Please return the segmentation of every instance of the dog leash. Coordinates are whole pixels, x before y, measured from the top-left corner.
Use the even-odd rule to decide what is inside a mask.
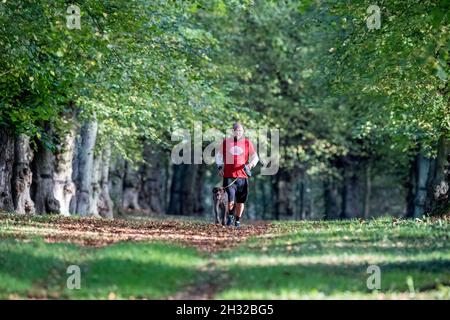
[[[233,185],[237,180],[239,178],[237,177],[227,186],[223,188],[226,189]]]

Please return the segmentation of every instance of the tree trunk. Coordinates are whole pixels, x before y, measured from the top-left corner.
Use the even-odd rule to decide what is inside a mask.
[[[76,213],[85,216],[91,215],[90,209],[92,186],[92,181],[94,166],[94,155],[97,133],[97,121],[94,120],[83,125],[80,134],[80,143],[78,153],[78,175],[76,199],[77,204],[76,207]]]
[[[372,187],[371,168],[371,164],[370,162],[366,164],[365,171],[365,179],[364,198],[364,202],[363,206],[364,216],[365,219],[369,218],[370,214],[371,195],[372,191]]]
[[[198,165],[184,164],[173,166],[173,172],[171,190],[171,194],[168,213],[170,214],[183,215],[190,215],[194,213],[198,202],[197,193],[200,186],[196,184],[196,179],[197,171],[199,170]]]
[[[339,218],[341,213],[341,209],[339,205],[339,193],[338,182],[332,177],[328,177],[324,183],[324,191],[325,213],[325,218],[329,220],[330,219],[335,219]]]
[[[278,220],[280,219],[280,214],[278,201],[278,187],[279,189],[278,181],[279,179],[278,174],[271,176],[270,183],[271,188],[270,189],[270,194],[272,206],[272,213],[273,219]]]
[[[140,211],[141,207],[139,203],[139,194],[141,186],[141,179],[139,171],[134,168],[129,162],[125,162],[125,172],[123,188],[123,197],[122,208],[126,211]]]
[[[81,150],[81,141],[80,130],[78,130],[75,135],[74,148],[73,156],[72,161],[72,177],[71,177],[74,184],[75,193],[74,194],[71,199],[70,203],[69,212],[72,214],[77,214],[77,205],[78,201],[77,201],[79,176],[79,154]]]
[[[261,181],[262,199],[262,219],[267,219],[271,218],[271,214],[269,217],[268,214],[273,212],[272,211],[270,200],[270,194],[271,188],[267,180],[263,180],[265,181]]]
[[[205,211],[204,204],[204,198],[205,192],[203,192],[204,186],[205,170],[205,166],[200,164],[201,165],[196,165],[195,179],[194,183],[195,187],[192,191],[194,199],[194,214],[201,215],[203,215]]]
[[[15,155],[13,181],[12,186],[14,207],[16,212],[22,214],[33,214],[35,211],[34,203],[31,198],[31,193],[32,175],[31,164],[33,157],[33,153],[31,149],[29,137],[20,134],[16,139],[15,144]]]
[[[181,210],[179,214],[186,215],[192,215],[195,211],[196,198],[195,195],[197,191],[195,184],[195,179],[196,173],[198,169],[196,165],[182,165],[184,170],[183,169],[182,190],[181,188],[182,194],[182,205]]]
[[[14,140],[12,132],[8,129],[0,125],[0,211],[8,211],[10,212],[14,210],[14,207],[12,191],[12,177],[13,173],[14,153]]]
[[[33,172],[33,178],[31,190],[32,192],[32,198],[35,204],[36,212],[42,214],[48,213],[51,214],[60,214],[60,202],[54,197],[54,181],[55,157],[52,151],[41,143],[39,143],[38,149],[32,164]]]
[[[62,138],[60,143],[57,147],[55,155],[55,168],[53,176],[54,182],[54,197],[60,202],[60,215],[69,216],[71,211],[70,206],[72,198],[75,196],[76,190],[75,184],[72,179],[73,170],[74,162],[73,164],[76,134],[75,126],[73,124],[70,129]]]
[[[111,154],[110,147],[106,146],[99,155],[94,155],[94,160],[89,207],[89,211],[90,215],[108,218],[113,218],[113,204],[109,192],[109,170]]]
[[[406,204],[406,217],[414,217],[415,203],[416,191],[417,187],[417,173],[416,175],[417,163],[418,158],[416,155],[412,161],[410,161],[409,168],[409,172],[408,179],[405,184],[405,188],[407,189]]]
[[[124,187],[125,169],[126,163],[124,159],[120,157],[114,157],[111,161],[111,166],[109,172],[109,188],[111,199],[113,203],[113,209],[115,214],[119,215],[123,213],[123,193]]]
[[[341,218],[353,218],[362,216],[363,211],[362,208],[363,201],[362,200],[362,192],[361,180],[359,175],[359,171],[357,167],[357,161],[353,159],[347,158],[343,160],[343,177],[342,200],[342,207]]]
[[[163,176],[161,158],[161,152],[155,151],[153,147],[147,144],[144,147],[143,155],[145,162],[145,164],[141,166],[142,187],[139,194],[139,203],[142,208],[152,214],[161,214],[163,211],[164,200],[163,187]]]
[[[113,218],[113,202],[111,199],[109,189],[109,177],[111,154],[111,149],[108,144],[103,151],[102,156],[102,160],[101,175],[99,184],[100,190],[99,200],[97,206],[97,210],[100,216],[111,219]]]
[[[309,178],[306,182],[305,187],[305,204],[304,219],[311,219],[313,216],[313,207],[312,194],[311,189],[312,183],[310,179]]]
[[[450,158],[450,140],[446,135],[442,135],[438,143],[438,152],[433,169],[428,173],[430,174],[429,181],[430,182],[427,194],[426,207],[426,211],[431,213],[442,214],[449,213],[450,209],[449,199],[450,195],[450,172],[449,168]]]
[[[182,208],[182,192],[183,184],[182,182],[184,169],[183,169],[182,165],[172,165],[173,170],[172,179],[170,191],[170,197],[168,209],[168,214],[181,214]]]
[[[294,182],[297,178],[298,174],[297,170],[293,169],[289,170],[284,169],[280,169],[275,178],[273,185],[275,196],[275,213],[276,219],[279,219],[282,215],[292,217],[294,216],[294,203],[295,199],[294,190]]]
[[[416,167],[416,187],[414,201],[414,206],[413,217],[421,217],[425,212],[425,208],[427,193],[427,181],[429,174],[431,160],[420,154],[417,156]]]
[[[94,159],[92,173],[90,193],[89,202],[89,215],[99,216],[99,206],[101,189],[100,185],[102,176],[103,156],[101,152],[99,155],[94,154]]]
[[[299,192],[299,219],[304,220],[305,218],[305,182],[303,178],[301,182],[300,181]]]
[[[261,181],[262,180],[255,177],[253,182],[253,186],[252,190],[254,190],[254,199],[255,207],[254,205],[255,210],[254,217],[255,219],[259,220],[263,219],[264,207],[263,200],[264,202],[264,196],[263,185]]]
[[[164,182],[164,210],[162,211],[166,212],[168,211],[168,207],[170,198],[170,192],[172,177],[172,168],[170,164],[170,161],[165,161],[165,175],[163,180]]]

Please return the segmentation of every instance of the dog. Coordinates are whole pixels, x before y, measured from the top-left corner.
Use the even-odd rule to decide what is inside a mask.
[[[229,214],[228,195],[224,187],[214,187],[213,190],[214,214],[215,212],[215,223],[224,225],[226,224],[226,220]]]

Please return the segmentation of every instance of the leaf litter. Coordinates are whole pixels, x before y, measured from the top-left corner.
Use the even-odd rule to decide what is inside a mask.
[[[125,219],[121,218],[113,219],[105,219],[89,217],[34,216],[22,215],[0,214],[0,238],[14,238],[26,241],[38,237],[49,243],[67,242],[85,246],[101,247],[123,241],[165,241],[186,246],[192,246],[204,252],[214,252],[231,248],[252,237],[265,234],[272,225],[268,222],[256,221],[243,225],[238,229],[200,221],[168,219]]]

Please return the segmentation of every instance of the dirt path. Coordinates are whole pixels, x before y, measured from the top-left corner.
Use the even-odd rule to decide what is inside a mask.
[[[202,267],[198,269],[198,276],[195,284],[189,287],[188,287],[174,295],[167,298],[169,300],[209,300],[214,299],[215,295],[220,288],[220,284],[225,283],[228,278],[227,274],[219,271],[216,267],[216,263],[213,258],[210,258],[206,266]]]
[[[244,225],[239,229],[224,227],[205,222],[175,220],[171,219],[165,220],[158,219],[144,220],[130,220],[120,219],[110,220],[95,218],[54,217],[24,216],[0,214],[0,237],[12,237],[25,240],[35,236],[40,236],[47,242],[68,242],[88,246],[100,247],[122,241],[166,241],[188,246],[193,246],[204,252],[213,252],[226,249],[235,246],[250,237],[264,234],[269,228],[270,223],[260,222]]]

